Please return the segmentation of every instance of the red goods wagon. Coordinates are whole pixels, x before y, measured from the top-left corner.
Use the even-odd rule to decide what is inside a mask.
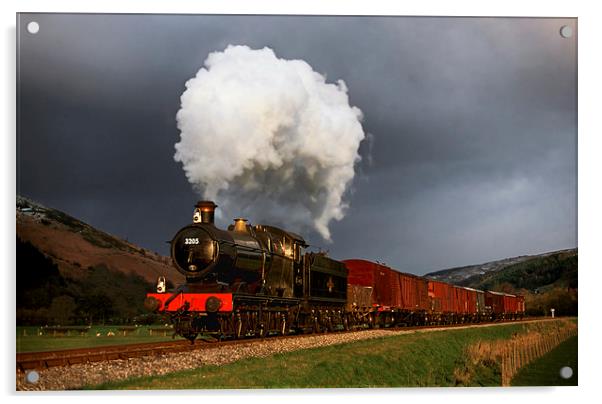
[[[524,296],[517,295],[517,309],[519,314],[524,314],[525,310],[525,300]]]
[[[347,260],[343,261],[347,267],[348,271],[348,286],[353,287],[357,287],[372,288],[371,298],[370,302],[371,306],[391,306],[392,300],[392,290],[394,286],[390,284],[396,280],[391,275],[390,271],[378,264],[364,260],[357,260]]]
[[[453,311],[459,314],[466,313],[468,309],[468,300],[467,291],[462,288],[453,285],[454,296],[455,295],[454,303],[454,307]]]
[[[504,312],[506,313],[510,313],[514,314],[518,311],[517,298],[513,295],[505,294],[504,297]]]
[[[485,297],[485,292],[481,290],[475,290],[476,296],[477,312],[479,313],[483,313],[486,311],[485,306],[486,308]]]
[[[348,271],[348,288],[354,290],[360,287],[367,288],[372,288],[371,305],[382,310],[396,309],[413,310],[418,309],[425,310],[429,310],[428,293],[426,280],[410,274],[406,274],[398,272],[384,265],[365,260],[356,259],[342,261],[346,264]]]
[[[401,297],[400,308],[408,310],[429,310],[430,308],[428,294],[428,282],[426,279],[410,274],[400,273],[398,274],[400,281],[401,289]]]
[[[474,314],[478,313],[477,302],[477,291],[474,289],[456,286],[455,288],[458,297],[457,304],[458,313],[470,314]]]
[[[435,312],[456,312],[456,298],[454,288],[454,286],[440,281],[428,280],[428,292],[431,303],[431,310]]]

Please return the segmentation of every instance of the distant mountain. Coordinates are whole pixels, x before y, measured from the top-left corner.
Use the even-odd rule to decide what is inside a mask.
[[[145,293],[153,290],[158,276],[165,276],[172,285],[182,283],[186,279],[172,266],[171,259],[104,232],[61,211],[43,206],[19,195],[16,202],[17,270],[17,324],[42,324],[53,323],[67,324],[76,322],[128,322],[144,313],[143,304]]]
[[[535,288],[553,283],[563,275],[557,273],[566,266],[567,268],[573,264],[575,271],[577,266],[577,249],[568,249],[535,255],[527,255],[503,259],[480,264],[447,269],[425,274],[429,278],[459,285],[480,288],[490,288],[505,281],[519,288]],[[526,281],[527,271],[536,272],[539,277],[531,282]],[[547,272],[554,273],[548,277],[542,275]]]

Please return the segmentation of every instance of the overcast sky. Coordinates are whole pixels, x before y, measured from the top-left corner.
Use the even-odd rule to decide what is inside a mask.
[[[304,60],[331,82],[341,79],[347,84],[351,104],[363,110],[363,130],[371,136],[359,148],[363,158],[347,198],[350,207],[344,220],[331,223],[333,244],[326,243],[315,233],[304,234],[311,244],[328,249],[335,258],[365,258],[385,262],[401,270],[420,274],[449,267],[479,263],[501,258],[577,247],[577,184],[576,19],[562,19],[245,16],[174,16],[21,14],[19,32],[17,192],[47,206],[58,208],[103,230],[167,255],[167,241],[178,229],[189,222],[197,199],[179,164],[174,161],[174,145],[180,138],[175,119],[185,82],[196,74],[210,52],[223,50],[228,44],[272,48],[279,58]],[[38,21],[41,30],[33,36],[25,30],[29,21]],[[573,36],[565,39],[558,33],[563,24],[573,27]],[[216,224],[223,228],[230,222],[224,219]]]

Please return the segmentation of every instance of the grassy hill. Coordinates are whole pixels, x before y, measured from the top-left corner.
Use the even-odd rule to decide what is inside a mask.
[[[153,290],[158,276],[163,275],[174,284],[182,283],[184,279],[171,264],[170,259],[97,229],[60,211],[46,207],[22,197],[18,197],[16,206],[17,238],[16,242],[17,262],[17,325],[65,324],[99,322],[128,322],[145,313],[143,306],[145,292]]]
[[[578,257],[576,249],[539,256],[535,256],[527,260],[506,266],[496,271],[472,276],[458,283],[460,285],[481,289],[498,290],[510,287],[515,290],[526,289],[533,292],[540,291],[554,287],[577,288],[577,271]]]
[[[534,315],[550,315],[550,309],[554,308],[557,315],[577,315],[578,263],[578,249],[570,249],[537,255],[516,257],[473,266],[449,269],[428,274],[425,276],[459,285],[482,290],[490,290],[524,295],[525,299],[527,314]]]

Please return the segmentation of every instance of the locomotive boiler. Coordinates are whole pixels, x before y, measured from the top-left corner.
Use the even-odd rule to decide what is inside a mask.
[[[343,263],[333,260],[321,253],[304,253],[307,244],[301,236],[272,226],[262,225],[251,226],[245,219],[239,218],[224,231],[214,225],[214,216],[217,205],[210,201],[201,201],[196,204],[193,216],[193,223],[179,230],[171,241],[171,256],[175,266],[186,278],[186,283],[167,293],[148,293],[145,304],[149,310],[169,314],[177,334],[193,341],[199,332],[213,332],[238,338],[248,335],[263,336],[272,332],[286,335],[292,328],[297,331],[331,329],[341,324],[345,327],[344,306],[346,301],[347,269]]]

